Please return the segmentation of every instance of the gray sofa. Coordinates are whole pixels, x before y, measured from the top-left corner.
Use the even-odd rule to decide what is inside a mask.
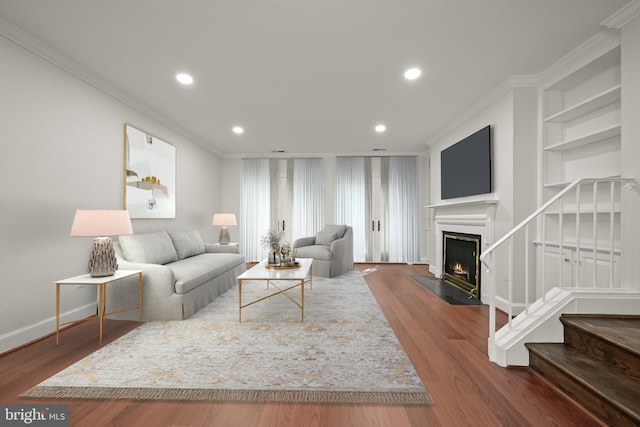
[[[323,277],[334,277],[353,270],[353,231],[352,227],[345,225],[325,225],[325,227],[314,236],[301,238],[294,241],[293,247],[297,258],[313,258],[313,275]]]
[[[114,244],[120,270],[143,270],[143,290],[142,307],[143,321],[160,320],[182,320],[190,317],[236,284],[236,277],[246,270],[245,258],[235,246],[204,244],[197,230],[191,231],[161,231],[153,233],[122,236]],[[107,311],[115,311],[137,305],[138,292],[137,277],[114,282],[107,287]],[[137,320],[138,312],[128,312],[113,316],[113,318]]]

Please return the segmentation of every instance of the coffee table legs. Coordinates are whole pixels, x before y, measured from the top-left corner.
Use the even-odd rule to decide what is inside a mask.
[[[281,289],[275,282],[269,279],[250,279],[257,281],[266,280],[268,290],[269,285],[273,285],[278,291],[243,305],[242,300],[242,283],[244,279],[238,279],[239,303],[239,322],[242,322],[242,309],[246,307],[277,295],[282,294],[289,299],[301,309],[301,321],[304,322],[304,292],[306,279],[299,279],[299,282],[285,289]],[[287,294],[286,292],[296,287],[301,287],[301,301],[299,304],[297,301]],[[291,281],[291,279],[279,279],[283,281]]]

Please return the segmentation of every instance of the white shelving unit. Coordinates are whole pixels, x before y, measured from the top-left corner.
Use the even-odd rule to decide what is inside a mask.
[[[602,177],[619,175],[620,167],[621,103],[620,46],[613,48],[570,73],[559,78],[541,89],[542,118],[541,131],[543,158],[543,186],[551,192],[545,195],[546,199],[563,187],[559,184],[586,177]]]
[[[568,71],[547,79],[548,83],[540,88],[541,188],[542,204],[548,200],[573,181],[583,178],[619,177],[621,173],[621,76],[619,44],[612,43],[582,61],[574,58],[573,67]],[[620,219],[620,195],[617,189],[611,197],[611,187],[601,184],[595,192],[588,186],[580,190],[578,210],[576,194],[553,207],[545,214],[545,231],[535,243],[540,255],[548,261],[543,281],[561,280],[565,286],[581,282],[612,280],[617,283],[619,278],[618,268],[620,235],[618,226]],[[614,268],[605,267],[613,259]],[[597,216],[593,214],[593,207],[597,206]]]

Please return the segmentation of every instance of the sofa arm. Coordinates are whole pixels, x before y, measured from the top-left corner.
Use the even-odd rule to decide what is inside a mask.
[[[163,313],[165,301],[175,294],[175,275],[169,267],[158,264],[139,263],[129,262],[118,258],[118,268],[122,270],[143,270],[142,276],[143,282],[143,320],[150,319],[158,319],[158,313]],[[137,276],[121,280],[106,287],[107,295],[107,311],[115,311],[136,306],[139,299],[137,281]],[[116,316],[117,319],[130,320],[137,320],[138,312],[128,312]]]
[[[310,237],[305,237],[297,239],[294,241],[293,248],[295,248],[307,246],[311,246],[315,245],[316,236],[312,236]]]
[[[235,245],[218,245],[205,243],[205,253],[234,253],[239,254],[239,248]]]

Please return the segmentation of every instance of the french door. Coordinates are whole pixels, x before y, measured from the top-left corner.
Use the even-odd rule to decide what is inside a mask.
[[[270,159],[270,168],[271,191],[270,198],[270,218],[271,228],[283,231],[283,240],[291,243],[298,238],[312,236],[324,226],[323,168],[321,159]]]
[[[338,223],[344,223],[352,225],[354,229],[354,260],[370,262],[414,262],[419,260],[419,246],[418,241],[419,229],[418,184],[417,158],[412,156],[398,157],[340,157],[336,159],[336,218]]]

